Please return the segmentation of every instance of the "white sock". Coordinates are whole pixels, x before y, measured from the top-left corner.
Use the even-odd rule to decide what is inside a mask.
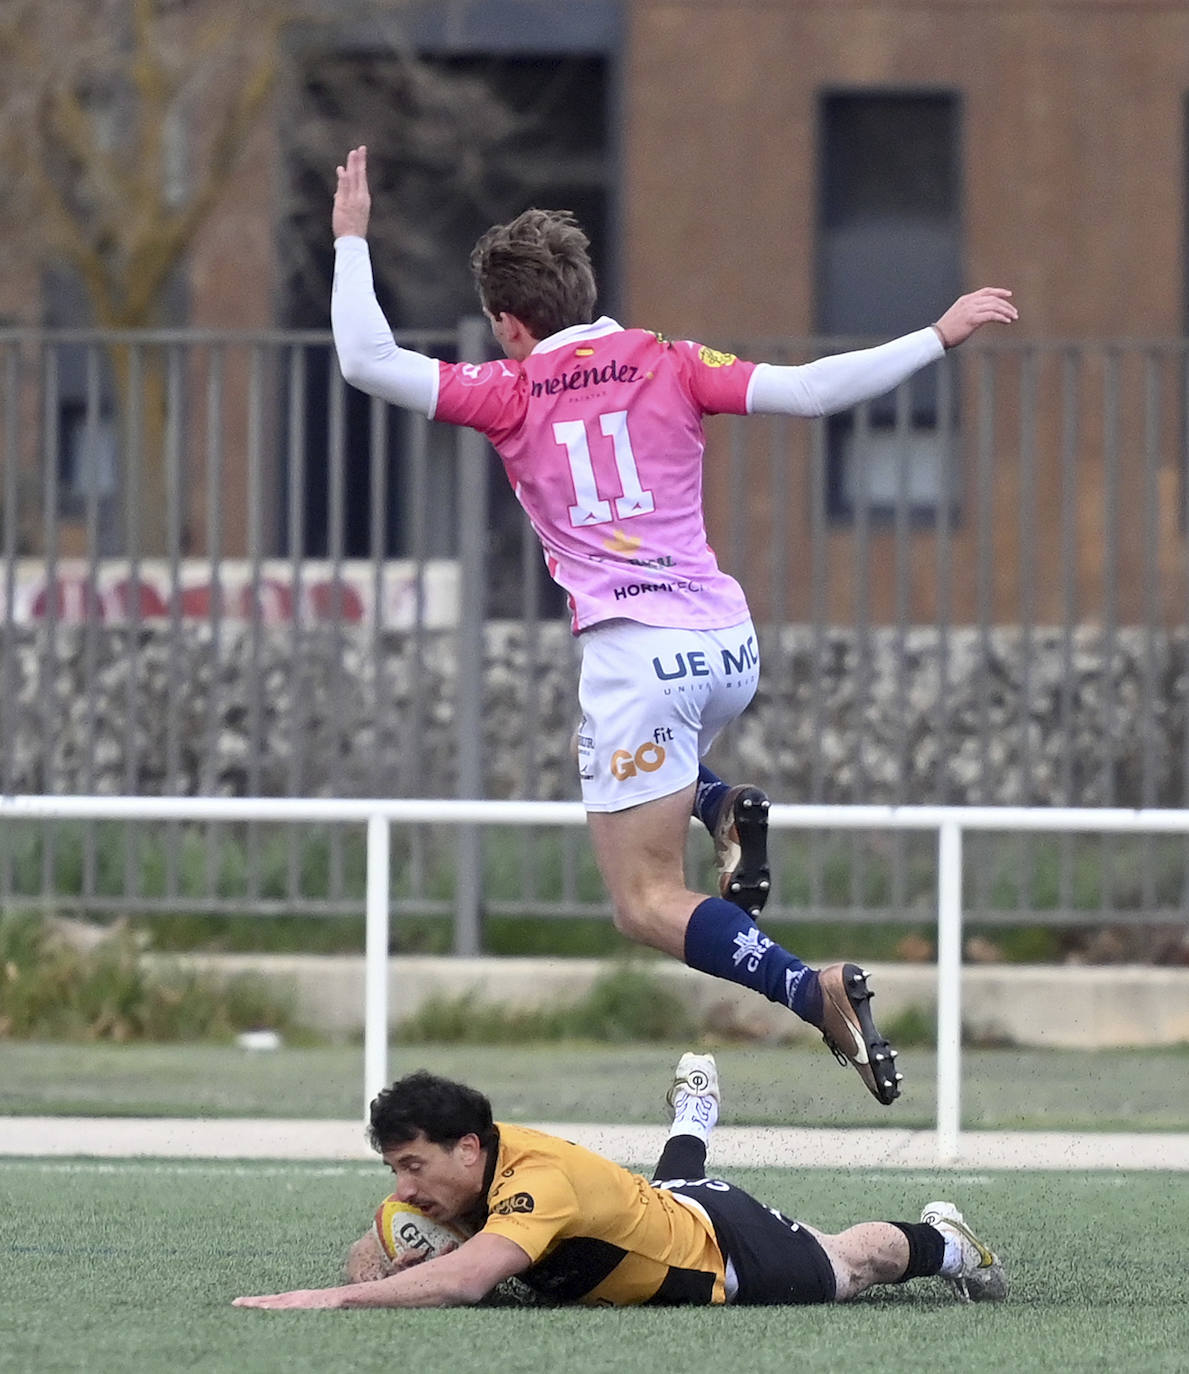
[[[674,1104],[674,1119],[668,1138],[678,1135],[693,1135],[708,1145],[710,1133],[718,1122],[718,1105],[714,1098],[708,1095],[701,1096],[686,1092],[678,1092]]]
[[[692,1120],[687,1122],[675,1121],[671,1126],[666,1139],[671,1139],[677,1136],[693,1136],[697,1138],[705,1145],[709,1146],[709,1130],[700,1123]]]
[[[958,1277],[962,1274],[963,1262],[963,1249],[961,1237],[947,1230],[942,1232],[945,1248],[940,1274],[945,1277]]]

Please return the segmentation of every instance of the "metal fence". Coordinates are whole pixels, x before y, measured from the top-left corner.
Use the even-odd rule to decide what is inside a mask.
[[[937,1149],[941,1162],[953,1161],[961,1154],[963,867],[970,834],[1009,827],[1026,833],[1047,830],[1179,834],[1189,833],[1189,811],[1143,811],[945,807],[812,807],[776,806],[770,815],[773,831],[820,825],[860,831],[875,828],[935,833],[937,860],[936,920],[937,932]],[[572,827],[585,823],[582,809],[573,803],[474,801],[391,801],[271,799],[157,798],[160,810],[182,820],[211,815],[229,819],[262,815],[289,826],[311,818],[333,826],[366,826],[364,1066],[364,1109],[389,1080],[390,831],[424,813],[448,828],[466,824]],[[151,816],[152,803],[141,797],[0,798],[0,825],[18,815],[44,817]]]
[[[100,333],[0,329],[0,526],[4,559],[0,627],[0,787],[3,791],[482,797],[578,793],[566,762],[571,715],[557,704],[559,674],[572,701],[575,655],[533,537],[483,439],[394,411],[343,386],[325,333]],[[724,775],[751,777],[782,802],[1180,807],[1189,803],[1189,735],[1184,718],[1189,557],[1186,545],[1186,344],[1179,342],[1029,343],[963,350],[883,400],[832,420],[712,419],[705,482],[712,544],[749,592],[765,655],[762,696],[714,757]],[[45,822],[0,832],[0,902],[88,912],[358,913],[365,860],[336,829]],[[1180,838],[1023,837],[973,842],[966,876],[970,921],[1184,925],[1189,905],[1189,857]],[[445,839],[427,827],[395,836],[394,911],[453,919],[456,948],[476,948],[484,915],[604,913],[604,898],[583,836],[460,828]],[[907,834],[822,833],[775,837],[777,916],[930,921],[935,859]],[[483,321],[464,321],[457,331],[401,340],[452,359],[487,356]],[[740,344],[742,355],[797,362],[838,342]],[[493,649],[492,622],[515,626],[506,660]]]

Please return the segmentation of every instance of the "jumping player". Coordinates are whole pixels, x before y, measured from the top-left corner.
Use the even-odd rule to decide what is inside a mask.
[[[767,891],[766,797],[752,786],[729,788],[700,762],[716,737],[749,704],[758,684],[760,650],[739,583],[719,569],[706,537],[702,505],[703,416],[712,413],[826,415],[887,392],[985,324],[1016,319],[1008,290],[987,287],[959,298],[935,324],[881,346],[796,366],[758,365],[692,342],[672,340],[595,315],[596,286],[585,234],[569,213],[532,209],[482,235],[470,258],[479,296],[504,360],[453,365],[398,347],[375,296],[366,235],[370,213],[365,149],[359,146],[339,169],[332,219],[336,256],[331,322],[342,376],[363,391],[441,421],[473,427],[489,438],[542,545],[550,573],[567,593],[573,628],[582,645],[578,771],[596,857],[622,933],[710,974],[756,990],[818,1028],[840,1062],[852,1064],[876,1099],[889,1105],[900,1092],[893,1051],[872,1020],[867,977],[854,963],[813,970],[762,933],[755,920]],[[683,852],[692,810],[715,836],[721,894],[694,893],[685,885]]]

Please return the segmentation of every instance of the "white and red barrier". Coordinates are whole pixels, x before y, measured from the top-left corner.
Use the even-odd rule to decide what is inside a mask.
[[[371,561],[304,561],[297,572],[289,560],[227,560],[214,565],[208,560],[180,560],[175,571],[166,560],[146,560],[133,566],[128,560],[58,560],[49,576],[44,559],[17,561],[11,609],[6,605],[5,587],[0,581],[0,620],[22,623],[82,624],[96,621],[113,625],[178,617],[194,620],[259,621],[264,624],[317,623],[371,624],[378,614],[386,628],[450,628],[457,624],[459,597],[458,564],[453,560],[431,560],[419,566],[403,559],[381,563],[378,577]]]

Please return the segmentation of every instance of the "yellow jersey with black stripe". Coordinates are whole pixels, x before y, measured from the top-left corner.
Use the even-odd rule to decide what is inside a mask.
[[[520,1247],[533,1263],[519,1278],[537,1293],[553,1301],[612,1306],[646,1304],[720,1304],[726,1301],[724,1262],[709,1220],[670,1192],[653,1188],[647,1179],[571,1142],[521,1126],[498,1124],[498,1145],[489,1164],[484,1232],[505,1237]]]

